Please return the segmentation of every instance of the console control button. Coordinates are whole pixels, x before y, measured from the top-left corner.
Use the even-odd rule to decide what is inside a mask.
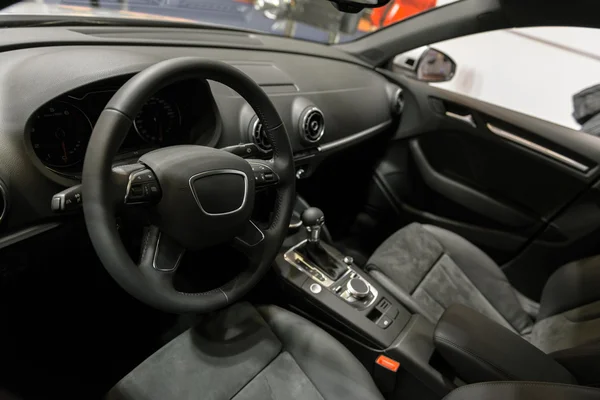
[[[316,283],[314,283],[310,285],[310,291],[314,294],[319,294],[322,290],[322,286]]]
[[[348,291],[351,296],[357,299],[361,299],[367,296],[370,292],[369,286],[367,284],[363,279],[357,278],[353,278],[348,281],[347,286]]]
[[[377,323],[377,327],[378,326],[381,328],[385,329],[391,325],[393,321],[393,320],[387,316],[386,317],[385,315],[381,317]]]

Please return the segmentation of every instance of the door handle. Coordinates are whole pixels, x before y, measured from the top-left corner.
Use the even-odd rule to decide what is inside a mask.
[[[472,115],[471,114],[461,115],[448,111],[446,111],[445,114],[447,117],[452,118],[467,124],[474,128],[478,127],[477,126]]]

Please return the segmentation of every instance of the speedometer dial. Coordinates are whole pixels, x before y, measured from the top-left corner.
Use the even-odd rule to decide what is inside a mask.
[[[178,126],[180,122],[180,115],[177,106],[161,98],[155,96],[148,101],[134,120],[135,129],[142,139],[149,143],[160,145],[168,141],[171,134]]]
[[[64,168],[74,166],[83,160],[88,142],[92,131],[92,124],[84,113],[78,108],[67,102],[56,101],[48,104],[39,110],[35,117],[31,131],[31,140],[35,153],[45,165],[57,168]]]

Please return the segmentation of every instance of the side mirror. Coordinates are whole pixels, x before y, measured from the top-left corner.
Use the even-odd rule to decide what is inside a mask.
[[[443,82],[451,80],[455,74],[456,70],[456,64],[451,58],[442,52],[427,46],[425,46],[396,56],[393,61],[393,72],[402,72],[416,79],[426,82]]]
[[[329,0],[338,10],[343,12],[350,13],[357,13],[361,11],[365,8],[375,8],[384,6],[391,0]]]

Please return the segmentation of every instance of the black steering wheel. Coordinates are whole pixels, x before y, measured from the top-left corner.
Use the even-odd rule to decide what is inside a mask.
[[[223,307],[239,298],[255,285],[272,264],[285,237],[295,201],[295,179],[292,149],[285,127],[269,97],[252,79],[237,69],[225,63],[189,57],[173,59],[157,63],[134,76],[113,96],[101,114],[94,128],[85,157],[82,178],[83,209],[88,232],[98,256],[112,277],[129,293],[146,304],[168,312],[207,312]],[[227,85],[241,95],[257,113],[272,144],[273,156],[271,160],[245,159],[226,151],[195,145],[172,146],[150,152],[142,156],[136,164],[113,167],[113,159],[130,129],[133,120],[147,100],[157,91],[173,83],[191,78],[209,79]],[[183,293],[174,288],[173,277],[185,250],[194,250],[229,241],[248,256],[250,266],[224,286],[202,293]],[[115,215],[121,205],[147,203],[152,224],[144,240],[141,258],[138,266],[130,257],[119,236]],[[268,228],[261,229],[249,219],[254,206],[255,190],[272,185],[276,191],[275,207]],[[215,268],[214,264],[201,266],[197,268]]]

